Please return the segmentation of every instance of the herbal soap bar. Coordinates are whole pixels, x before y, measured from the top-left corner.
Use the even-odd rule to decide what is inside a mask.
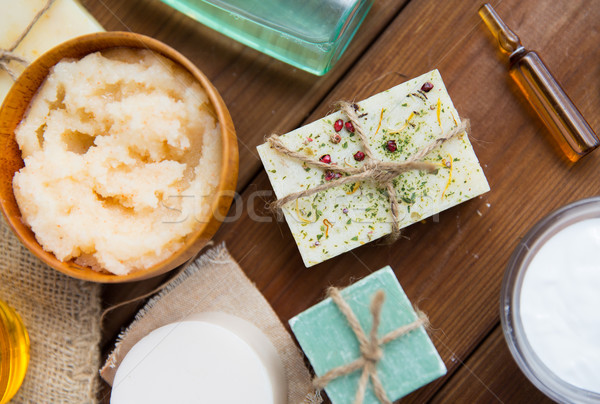
[[[317,376],[322,376],[330,370],[351,363],[361,356],[358,341],[346,318],[330,297],[291,319],[289,323],[302,349],[308,358]],[[446,373],[446,368],[424,328],[421,326],[381,346],[382,355],[376,366],[377,375],[389,400],[393,401],[436,379]],[[379,338],[392,331],[417,320],[417,315],[389,265],[341,291],[341,295],[353,311],[366,335],[369,335],[373,321],[370,309],[371,300],[377,291],[383,290],[385,297],[381,311],[381,320],[377,334]],[[325,389],[326,393],[334,404],[342,404],[354,402],[361,371],[359,370],[329,382]],[[368,383],[364,403],[379,403],[373,392],[372,384]]]
[[[282,209],[306,266],[311,266],[388,234],[392,232],[392,215],[389,196],[386,187],[370,179],[336,186],[311,196],[303,197],[287,203]],[[461,124],[460,118],[452,103],[438,71],[435,70],[353,105],[360,123],[376,158],[385,162],[403,162],[443,135],[450,132]],[[398,223],[400,229],[488,191],[489,187],[466,133],[462,132],[435,148],[422,159],[440,167],[433,171],[409,170],[392,180],[399,208]],[[348,118],[341,112],[337,112],[279,137],[280,141],[290,150],[335,166],[359,168],[370,160],[364,156],[364,148],[352,125],[344,125]],[[268,142],[257,148],[277,198],[337,180],[331,171],[317,168],[274,150]]]
[[[43,53],[55,46],[65,41],[81,35],[102,31],[102,26],[75,0],[55,0],[48,10],[44,12],[27,34],[13,51],[16,55],[23,58],[30,63]],[[0,0],[0,8],[5,11],[0,13],[0,49],[9,50],[22,34],[38,12],[43,9],[47,2],[46,0],[22,0],[16,1]],[[12,85],[13,81],[7,72],[0,69],[0,105]],[[24,70],[24,66],[17,62],[13,61],[9,63],[9,67],[18,75]]]

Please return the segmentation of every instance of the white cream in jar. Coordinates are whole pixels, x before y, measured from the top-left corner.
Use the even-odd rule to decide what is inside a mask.
[[[525,272],[520,294],[520,307],[519,312],[525,336],[529,344],[544,365],[559,378],[568,383],[591,392],[600,393],[600,218],[587,218],[564,227],[549,238],[538,250],[532,258]]]

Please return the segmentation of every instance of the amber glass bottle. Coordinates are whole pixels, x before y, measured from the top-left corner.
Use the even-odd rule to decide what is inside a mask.
[[[555,139],[566,156],[573,162],[578,160],[599,146],[600,142],[592,129],[542,61],[536,52],[529,51],[523,47],[518,36],[502,21],[491,5],[485,3],[479,10],[480,16],[497,41],[500,50],[509,56],[509,74]]]
[[[8,403],[18,390],[22,383],[26,372],[29,360],[29,348],[30,344],[28,334],[20,317],[10,306],[0,300],[0,404]]]

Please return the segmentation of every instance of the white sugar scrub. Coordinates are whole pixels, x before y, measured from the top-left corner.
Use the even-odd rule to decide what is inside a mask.
[[[590,218],[569,225],[556,233],[542,245],[532,259],[525,274],[520,295],[520,315],[526,337],[536,356],[559,378],[577,387],[600,394],[600,218]]]
[[[207,95],[193,76],[172,61],[148,50],[116,48],[88,55],[80,60],[64,60],[56,64],[32,101],[28,111],[15,132],[25,165],[13,178],[13,188],[23,219],[31,228],[41,246],[62,261],[76,259],[77,263],[120,275],[147,268],[167,258],[184,245],[187,236],[196,230],[209,212],[214,192],[218,184],[222,144],[219,124]]]

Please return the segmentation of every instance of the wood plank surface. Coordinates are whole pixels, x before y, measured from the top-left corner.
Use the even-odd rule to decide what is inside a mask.
[[[151,36],[172,46],[194,62],[211,80],[221,94],[229,108],[238,136],[240,156],[240,168],[238,191],[243,190],[249,181],[261,168],[255,147],[262,142],[266,134],[274,132],[286,132],[298,126],[306,116],[355,62],[375,38],[403,6],[405,1],[381,0],[370,11],[359,32],[336,67],[324,77],[317,77],[291,67],[244,46],[199,24],[186,16],[158,1],[137,0],[125,2],[117,1],[89,1],[82,2],[107,30],[129,30]],[[163,282],[169,275],[134,284],[106,286],[105,301],[107,306],[147,292]],[[104,325],[103,345],[112,340],[123,324],[129,321],[141,303],[137,303],[113,312]]]
[[[307,121],[321,117],[334,99],[362,97],[372,94],[356,83],[368,82],[385,74],[390,65],[411,77],[435,67],[439,67],[459,112],[472,119],[475,148],[493,189],[489,194],[441,214],[439,223],[429,222],[412,226],[405,231],[406,238],[391,246],[367,246],[308,270],[304,268],[285,224],[255,222],[244,215],[238,222],[223,227],[216,239],[226,240],[235,258],[245,260],[242,264],[284,321],[320,300],[326,286],[347,284],[389,263],[393,266],[409,297],[430,315],[435,329],[433,338],[449,369],[449,378],[460,362],[451,359],[467,357],[498,322],[498,299],[501,280],[506,263],[515,245],[535,221],[559,206],[580,198],[599,194],[599,183],[589,181],[598,170],[600,162],[597,153],[574,165],[569,164],[552,148],[545,130],[526,107],[507,78],[505,64],[499,61],[494,47],[482,26],[473,17],[479,3],[471,2],[469,11],[456,12],[452,6],[428,2],[429,7],[411,2],[349,75]],[[549,31],[535,32],[542,29],[526,20],[513,22],[514,29],[543,55],[549,54],[548,63],[594,127],[598,127],[598,80],[593,69],[580,69],[576,74],[570,61],[555,56],[553,50],[577,40],[585,30],[595,26],[597,13],[580,13],[581,4],[570,3],[557,12],[542,16]],[[592,66],[599,54],[590,38],[578,42],[581,47],[574,56],[582,65]],[[536,6],[505,1],[499,7],[500,13],[505,9],[506,18],[534,13]],[[443,379],[409,396],[406,401],[421,402],[430,398],[444,381]],[[266,175],[260,174],[243,195],[246,202],[254,191],[270,190]],[[421,45],[409,34],[420,29],[429,44],[426,48],[431,54],[423,58]],[[394,84],[395,78],[388,76],[371,85],[373,94]],[[550,2],[538,2],[537,6],[548,13]],[[419,23],[432,15],[432,23],[423,28]],[[455,54],[449,55],[442,50],[455,46]],[[390,47],[393,38],[403,46]],[[417,55],[409,59],[400,55]]]
[[[403,7],[406,1],[380,0],[372,8],[346,52],[334,69],[325,76],[317,77],[287,65],[244,46],[202,25],[157,0],[131,0],[124,2],[117,0],[85,0],[81,2],[95,18],[108,30],[118,30],[131,31],[151,36],[168,44],[186,56],[206,74],[216,87],[228,106],[237,132],[240,156],[240,170],[237,190],[241,192],[261,168],[255,147],[263,142],[265,135],[273,132],[284,133],[300,125],[302,121],[350,68]],[[166,275],[151,280],[124,285],[112,285],[105,288],[105,305],[109,306],[150,291],[170,276]],[[103,345],[112,340],[125,323],[129,322],[141,303],[136,303],[112,312],[103,325]]]
[[[241,199],[232,207],[231,216],[240,211],[239,218],[222,226],[214,241],[223,241],[284,322],[323,298],[326,286],[348,284],[390,263],[410,299],[429,314],[434,329],[431,336],[449,370],[447,376],[411,394],[402,402],[495,402],[530,402],[537,399],[530,388],[514,389],[502,386],[513,381],[525,387],[508,354],[497,355],[502,343],[498,325],[498,302],[501,280],[510,254],[519,240],[537,220],[556,208],[580,198],[599,194],[600,155],[595,153],[571,165],[554,149],[547,133],[508,78],[505,64],[477,15],[479,0],[445,1],[422,0],[410,2],[404,9],[393,2],[378,2],[339,69],[321,79],[310,78],[218,36],[169,11],[157,2],[106,2],[114,15],[92,1],[84,2],[108,29],[119,29],[119,18],[135,31],[155,36],[191,57],[214,81],[231,109],[240,142]],[[270,184],[254,158],[254,146],[268,133],[287,130],[325,115],[334,100],[363,98],[437,67],[461,116],[471,118],[473,144],[492,189],[489,193],[440,214],[439,220],[411,226],[404,231],[404,238],[392,245],[368,245],[306,270],[286,224],[275,221],[263,205],[273,197]],[[600,129],[600,50],[598,46],[600,5],[597,1],[503,0],[496,9],[530,49],[537,49],[594,129]],[[152,287],[147,283],[105,287],[105,302],[114,303]],[[108,341],[124,322],[116,315],[108,318],[105,336]],[[473,373],[494,391],[491,396],[471,386]],[[194,43],[207,43],[205,49],[197,49]],[[464,370],[463,361],[474,373]]]
[[[287,65],[243,45],[200,24],[157,0],[85,0],[81,2],[107,30],[120,30],[131,31],[151,36],[168,44],[190,59],[205,73],[218,90],[229,108],[238,136],[240,156],[240,169],[238,190],[242,190],[261,167],[255,147],[262,143],[265,135],[273,132],[284,133],[297,127],[334,85],[354,64],[372,42],[404,6],[407,0],[377,0],[341,60],[326,76],[318,77]]]
[[[498,325],[472,356],[467,359],[456,373],[435,395],[431,401],[432,404],[443,403],[500,403],[523,404],[535,403],[542,404],[550,404],[554,402],[540,392],[524,375],[513,360],[502,334],[502,329]]]

